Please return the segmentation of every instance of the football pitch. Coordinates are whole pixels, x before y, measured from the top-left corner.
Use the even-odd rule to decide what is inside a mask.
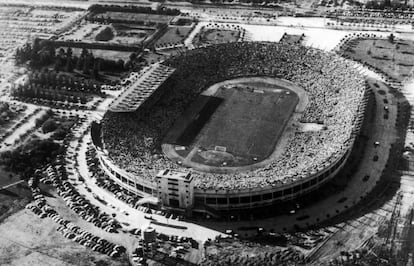
[[[224,164],[228,166],[239,166],[251,164],[265,159],[272,154],[277,143],[299,100],[298,96],[291,91],[275,85],[269,88],[269,84],[250,83],[232,87],[219,87],[213,95],[200,95],[197,100],[193,103],[175,123],[165,138],[166,143],[185,148],[186,149],[177,149],[177,153],[188,160],[206,165],[217,166]]]

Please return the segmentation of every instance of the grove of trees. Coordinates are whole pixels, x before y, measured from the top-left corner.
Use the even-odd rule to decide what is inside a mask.
[[[0,154],[0,163],[5,166],[6,170],[12,172],[17,173],[21,175],[22,179],[26,179],[31,177],[35,172],[35,170],[55,160],[56,156],[62,152],[62,146],[52,140],[48,139],[44,140],[34,139],[25,144],[20,146],[15,149],[4,152]]]
[[[79,56],[74,55],[73,49],[69,46],[65,51],[64,47],[57,50],[51,45],[41,45],[41,42],[37,39],[31,44],[25,44],[22,48],[18,48],[15,55],[17,64],[22,64],[28,62],[30,67],[34,69],[40,69],[44,67],[48,67],[52,66],[56,72],[63,71],[67,72],[80,71],[82,74],[90,76],[90,78],[95,79],[99,78],[99,72],[103,71],[108,72],[121,72],[129,70],[134,65],[133,62],[125,62],[121,59],[117,60],[113,60],[95,57],[92,52],[84,48],[81,51]]]

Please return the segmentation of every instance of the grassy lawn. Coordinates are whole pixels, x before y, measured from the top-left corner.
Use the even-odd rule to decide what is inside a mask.
[[[28,190],[20,186],[15,186],[5,190],[0,191],[0,222],[12,214],[18,211],[23,208],[30,201],[31,197],[31,192]],[[12,173],[5,170],[3,166],[0,166],[0,187],[6,186],[13,183],[18,182],[20,179],[18,175]]]
[[[156,32],[157,32],[157,29],[152,27],[148,27],[139,25],[129,24],[114,24],[113,26],[115,30],[116,34],[115,38],[111,41],[115,43],[131,45],[141,44],[146,38],[148,38]]]
[[[168,23],[174,16],[161,15],[153,14],[135,13],[123,12],[116,12],[108,11],[106,12],[97,16],[101,16],[113,19],[119,19],[133,21],[145,21],[161,23]]]
[[[228,165],[242,165],[251,164],[253,158],[261,160],[265,159],[273,152],[276,142],[282,134],[285,126],[289,120],[298,100],[297,94],[286,95],[285,90],[274,92],[253,92],[248,89],[226,89],[220,88],[213,97],[201,95],[177,122],[169,134],[172,139],[168,141],[177,145],[191,147],[185,151],[190,151],[194,146],[208,152],[200,152],[191,160],[210,165],[220,165],[223,156],[228,157],[227,161]],[[224,147],[227,154],[213,152],[217,146]],[[254,88],[261,88],[261,84],[247,83]],[[217,159],[212,158],[213,153],[217,155]]]
[[[5,166],[0,166],[0,187],[2,187],[11,184],[20,180],[20,179],[17,174],[12,173],[5,170],[4,167]]]
[[[414,64],[414,41],[398,40],[393,43],[384,39],[364,39],[362,40],[355,40],[350,43],[347,48],[345,48],[343,52],[345,56],[354,60],[364,62],[381,71],[387,74],[398,81],[403,81],[409,74],[413,68]]]
[[[184,42],[185,38],[187,37],[191,30],[191,27],[185,26],[170,26],[163,36],[160,37],[155,44],[157,46],[161,46],[171,44],[175,44]]]
[[[115,60],[121,59],[125,61],[128,60],[129,57],[132,52],[124,51],[105,50],[93,49],[86,49],[91,52],[92,52],[95,57],[98,57],[106,59]],[[79,57],[82,51],[82,49],[80,48],[72,48],[74,57],[75,56],[77,56]],[[59,47],[57,50],[60,49]]]
[[[74,32],[62,38],[64,40],[80,40],[89,42],[104,41],[110,43],[125,45],[136,45],[141,44],[143,40],[156,32],[156,28],[148,26],[132,24],[115,23],[109,26],[95,23],[87,23],[82,25]],[[113,34],[109,39],[105,40],[101,38],[97,38],[101,32],[109,28]]]
[[[202,28],[199,33],[195,36],[194,41],[194,45],[198,46],[204,44],[211,44],[220,43],[235,42],[239,39],[240,33],[238,30],[232,29],[214,29]]]

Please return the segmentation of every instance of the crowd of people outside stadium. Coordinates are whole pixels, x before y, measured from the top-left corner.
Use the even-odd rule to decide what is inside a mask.
[[[356,123],[361,113],[366,92],[364,78],[351,64],[335,55],[304,46],[279,43],[240,42],[217,45],[188,51],[182,55],[172,57],[163,63],[177,69],[171,78],[175,80],[175,85],[167,90],[163,97],[141,116],[142,109],[134,113],[117,113],[107,112],[103,120],[103,136],[105,147],[115,164],[142,179],[154,180],[159,170],[166,169],[184,170],[184,167],[170,160],[162,154],[161,145],[166,132],[203,90],[220,81],[247,76],[267,76],[286,79],[298,85],[306,91],[309,101],[304,111],[300,116],[299,123],[311,123],[320,125],[320,130],[303,131],[298,129],[290,138],[282,154],[265,167],[259,169],[229,174],[217,174],[192,171],[196,187],[200,189],[244,189],[271,186],[277,186],[293,182],[315,173],[330,165],[345,154],[351,146]]]

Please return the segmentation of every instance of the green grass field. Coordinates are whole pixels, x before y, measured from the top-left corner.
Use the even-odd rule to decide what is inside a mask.
[[[170,135],[169,143],[189,147],[184,151],[178,151],[183,158],[195,148],[200,149],[197,153],[192,155],[192,161],[215,166],[222,163],[224,156],[228,166],[236,166],[252,164],[253,161],[260,161],[268,157],[274,150],[275,146],[292,114],[299,100],[298,96],[294,93],[286,94],[286,90],[269,91],[259,92],[244,88],[242,89],[237,88],[227,89],[221,88],[212,96],[200,96],[175,124]],[[217,146],[226,147],[222,158],[212,158],[222,156],[214,151]],[[212,108],[206,106],[212,102]],[[211,101],[206,98],[215,99]]]
[[[93,49],[86,49],[90,52],[92,52],[95,57],[98,57],[110,60],[116,60],[121,59],[125,61],[128,60],[132,52],[124,51],[107,50]],[[72,48],[73,54],[73,55],[78,56],[80,56],[82,49],[80,48]]]
[[[169,26],[166,32],[159,38],[155,44],[157,46],[161,46],[171,44],[175,44],[184,42],[185,38],[187,37],[191,30],[191,27],[187,26]]]
[[[109,18],[114,19],[128,20],[132,22],[137,21],[144,21],[160,23],[168,23],[174,16],[161,15],[155,14],[138,13],[120,12],[116,12],[108,11],[106,12],[98,15],[101,16]]]
[[[359,60],[379,69],[381,71],[389,75],[398,81],[402,81],[407,77],[408,77],[414,66],[414,42],[403,40],[405,41],[399,40],[392,43],[385,39],[366,39],[362,40],[357,40],[350,43],[349,47],[344,50],[344,55],[354,60]]]
[[[214,29],[202,28],[198,34],[195,37],[193,41],[194,45],[197,46],[204,44],[213,44],[220,43],[235,42],[239,39],[240,33],[238,30],[232,29]]]

